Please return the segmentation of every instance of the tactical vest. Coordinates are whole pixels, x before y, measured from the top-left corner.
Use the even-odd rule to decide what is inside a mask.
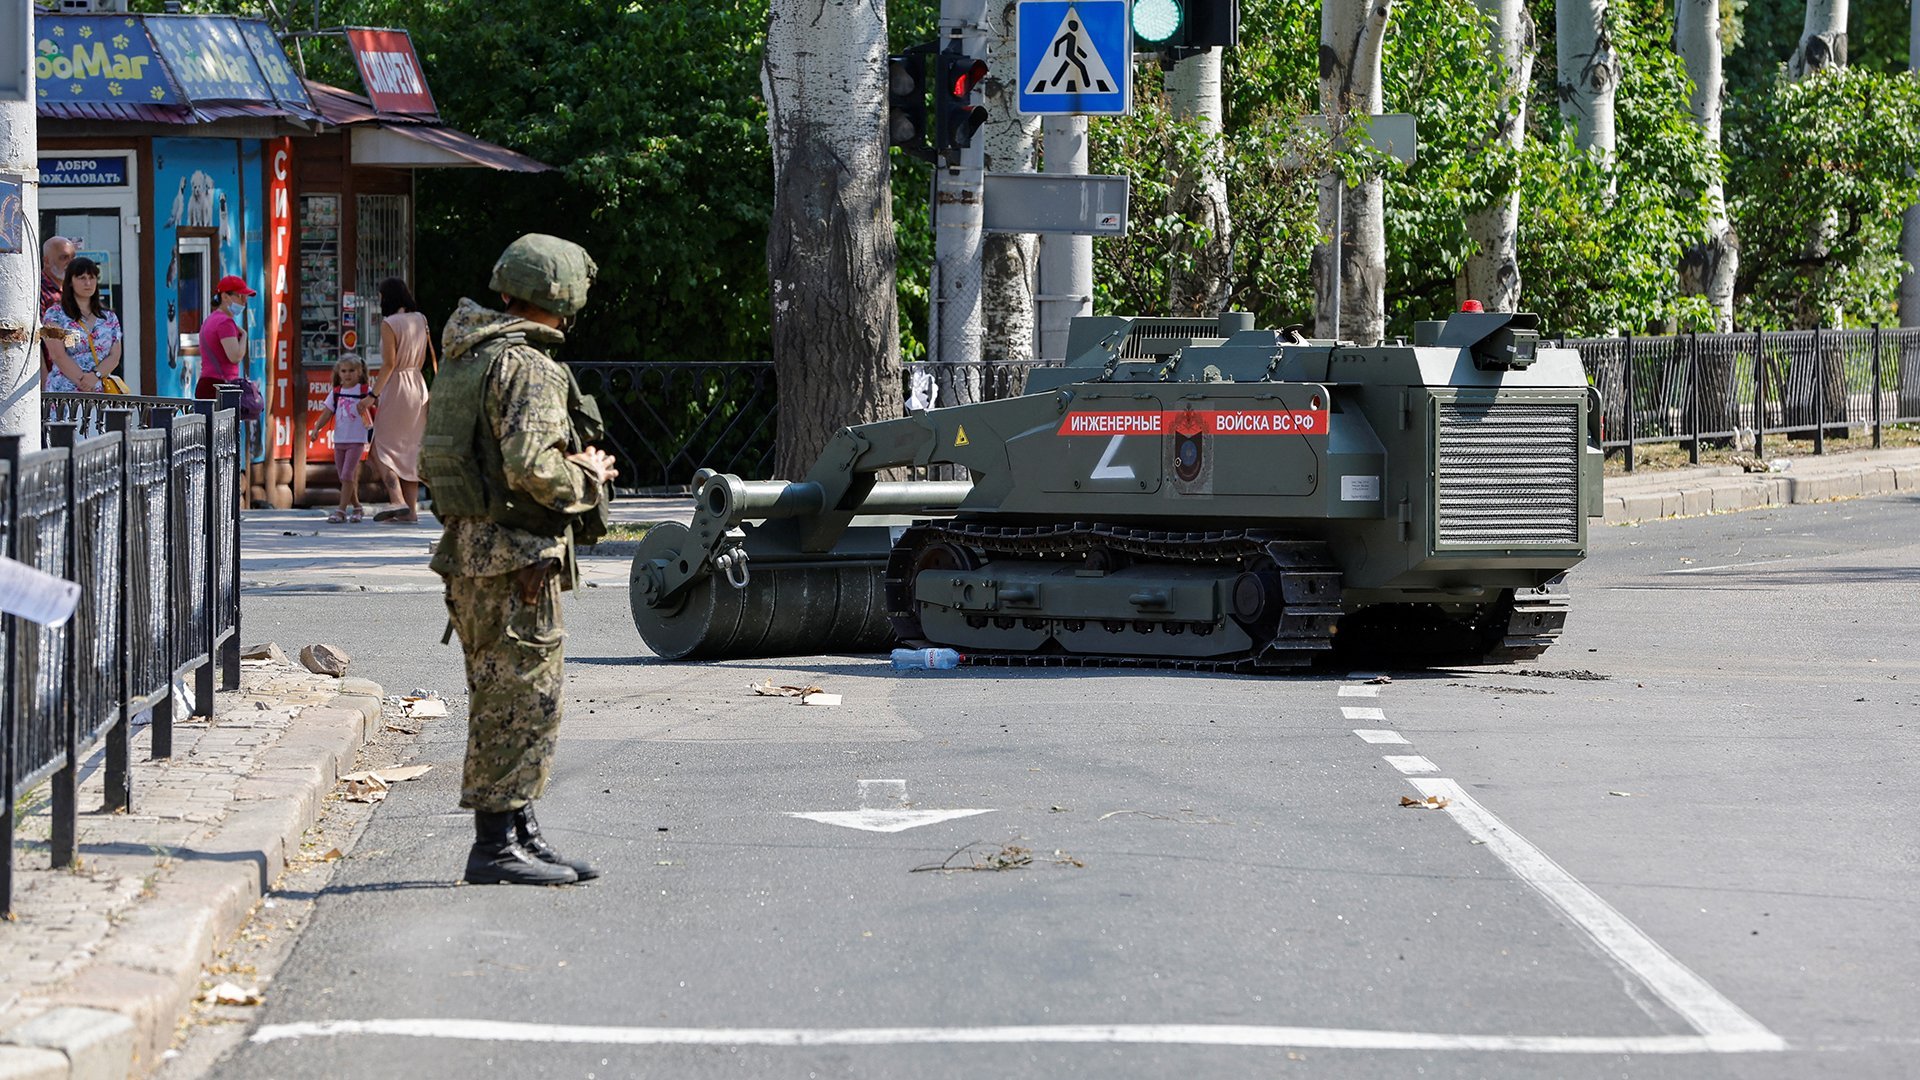
[[[607,493],[603,485],[600,505],[579,515],[558,512],[512,489],[506,478],[500,444],[485,416],[485,396],[498,363],[509,347],[527,344],[524,334],[510,333],[494,337],[462,357],[442,365],[434,383],[419,462],[421,477],[431,491],[433,513],[444,522],[451,517],[486,517],[499,524],[539,535],[559,537],[573,526],[576,541],[590,544],[606,533]],[[567,380],[570,433],[565,452],[572,454],[605,435],[596,403],[581,393],[570,370],[560,367]]]

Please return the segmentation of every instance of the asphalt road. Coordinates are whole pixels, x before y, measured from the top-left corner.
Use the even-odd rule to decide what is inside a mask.
[[[429,776],[397,788],[338,871],[293,957],[270,986],[254,1039],[215,1069],[216,1077],[1221,1076],[1909,1077],[1920,1074],[1920,813],[1918,809],[1920,499],[1883,498],[1595,530],[1594,557],[1574,573],[1575,616],[1534,674],[1396,671],[1388,685],[1348,679],[984,670],[899,675],[868,657],[680,666],[644,659],[620,588],[585,589],[569,603],[569,712],[542,821],[556,844],[600,863],[604,879],[565,890],[454,886],[471,832],[455,808],[464,724],[458,651],[439,646],[439,600],[419,593],[249,596],[247,639],[338,640],[389,690],[442,689],[456,708],[420,738]],[[789,815],[865,808],[870,824],[915,811],[989,811],[881,833]],[[822,685],[845,702],[825,709],[748,691],[761,679]],[[1450,798],[1443,812],[1400,806],[1431,792]]]

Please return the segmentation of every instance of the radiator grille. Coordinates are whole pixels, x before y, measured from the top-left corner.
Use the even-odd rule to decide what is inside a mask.
[[[1578,403],[1500,402],[1440,402],[1436,490],[1437,542],[1442,545],[1505,546],[1572,546],[1580,542],[1579,468],[1581,447]]]

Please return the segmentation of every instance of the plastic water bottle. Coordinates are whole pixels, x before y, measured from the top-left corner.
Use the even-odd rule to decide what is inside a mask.
[[[897,671],[938,669],[942,670],[958,668],[962,657],[956,650],[949,648],[925,648],[921,649],[893,649],[891,655],[893,668]]]

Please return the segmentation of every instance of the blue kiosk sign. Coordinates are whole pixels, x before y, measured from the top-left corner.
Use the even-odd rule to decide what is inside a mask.
[[[1118,115],[1132,111],[1132,38],[1129,20],[1129,0],[1019,0],[1016,23],[1019,83],[1017,109],[1021,115]]]

